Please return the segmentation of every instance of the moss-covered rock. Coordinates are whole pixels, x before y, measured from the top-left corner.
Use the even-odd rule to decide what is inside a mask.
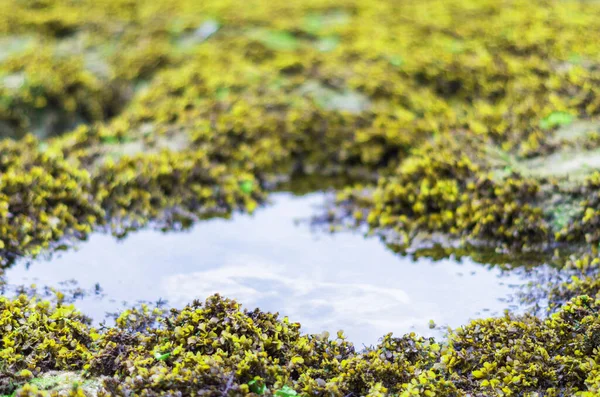
[[[105,396],[112,395],[185,395],[194,394],[223,395],[259,394],[280,396],[284,393],[308,395],[375,395],[382,394],[442,396],[469,395],[591,395],[597,387],[597,363],[600,340],[599,301],[584,295],[570,300],[545,320],[529,315],[516,316],[508,314],[499,318],[475,320],[449,333],[447,340],[439,342],[409,334],[402,337],[384,336],[378,345],[357,352],[340,331],[335,339],[327,335],[308,335],[300,333],[300,325],[270,313],[243,310],[236,302],[216,296],[167,313],[142,309],[123,311],[114,327],[98,331],[88,326],[83,318],[71,307],[63,307],[21,296],[11,301],[3,297],[2,337],[1,354],[4,359],[2,392],[9,393],[18,388],[17,395],[57,395],[65,392]],[[84,377],[92,377],[69,389],[62,381],[50,387],[39,379],[59,379],[51,370],[84,371]]]

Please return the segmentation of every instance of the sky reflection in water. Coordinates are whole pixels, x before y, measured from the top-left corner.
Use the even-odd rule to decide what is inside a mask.
[[[244,307],[275,311],[301,323],[305,332],[337,331],[342,328],[350,340],[359,345],[376,343],[377,339],[387,332],[398,334],[413,331],[423,335],[440,335],[440,331],[430,330],[428,324],[431,318],[438,324],[458,326],[473,318],[501,312],[508,304],[499,300],[510,296],[513,291],[508,284],[524,284],[516,275],[502,275],[499,269],[488,269],[464,259],[461,263],[450,260],[434,262],[427,259],[413,260],[395,255],[375,238],[367,239],[358,234],[346,233],[331,235],[312,231],[307,224],[296,225],[294,220],[315,215],[315,207],[323,203],[324,195],[319,193],[297,198],[285,192],[271,195],[273,205],[257,211],[254,216],[236,215],[233,220],[211,220],[197,224],[190,231],[165,234],[150,230],[136,232],[120,243],[109,235],[95,234],[76,251],[67,252],[51,260],[34,262],[28,270],[23,263],[7,271],[7,283],[56,286],[61,281],[75,279],[82,288],[90,288],[98,282],[106,294],[107,298],[87,297],[75,304],[94,319],[101,319],[105,312],[113,312],[122,307],[121,302],[166,299],[170,306],[181,307],[194,299],[202,299],[214,293],[237,299]]]

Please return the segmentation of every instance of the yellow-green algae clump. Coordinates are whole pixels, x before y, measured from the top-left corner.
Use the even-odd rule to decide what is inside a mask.
[[[428,1],[420,3],[333,1],[269,2],[154,2],[118,1],[101,2],[15,1],[4,1],[0,29],[3,33],[1,123],[7,135],[35,131],[41,136],[63,134],[39,145],[39,151],[61,157],[76,171],[90,173],[89,199],[107,212],[97,223],[110,219],[119,233],[165,216],[164,211],[176,206],[188,213],[228,213],[233,209],[252,210],[261,199],[260,192],[273,177],[308,173],[361,175],[372,198],[366,210],[350,211],[377,233],[396,231],[402,244],[409,244],[414,234],[438,233],[513,249],[550,248],[563,241],[596,243],[598,238],[584,230],[594,209],[578,208],[581,182],[589,173],[585,164],[576,165],[577,181],[567,175],[542,175],[526,165],[583,145],[593,165],[597,157],[598,69],[597,44],[585,38],[600,30],[597,4],[586,2],[540,1]],[[173,163],[186,162],[194,173],[203,173],[201,195],[211,196],[207,203],[179,197],[197,194],[198,188],[170,192],[165,187],[166,174],[177,175],[171,182],[188,189],[188,177],[180,178]],[[236,182],[254,186],[250,201],[233,188]],[[578,118],[586,123],[585,133],[574,136],[567,129]],[[116,173],[139,167],[137,181],[130,181]],[[140,177],[156,186],[144,192]],[[39,117],[65,121],[47,124]]]
[[[53,249],[100,228],[109,228],[118,236],[148,224],[167,229],[185,228],[197,219],[253,211],[277,185],[276,181],[303,175],[346,177],[361,183],[343,190],[327,219],[332,225],[363,226],[401,249],[439,234],[463,244],[487,245],[506,252],[542,252],[569,244],[589,253],[570,264],[574,279],[549,292],[554,313],[547,319],[514,316],[474,321],[451,333],[444,344],[412,335],[397,338],[386,336],[378,347],[357,353],[346,340],[300,334],[298,325],[264,312],[242,312],[237,304],[217,297],[168,313],[124,312],[116,327],[97,332],[72,308],[23,297],[0,300],[0,391],[26,396],[49,393],[26,383],[31,377],[49,370],[84,371],[86,376],[105,377],[100,395],[274,394],[361,395],[595,395],[600,389],[597,352],[598,334],[594,252],[600,240],[598,232],[599,145],[600,77],[599,58],[600,6],[597,2],[546,0],[475,0],[375,1],[333,0],[276,1],[114,0],[103,1],[3,0],[0,4],[0,133],[7,138],[0,143],[0,260],[4,265]],[[70,395],[85,393],[75,386]]]
[[[31,387],[21,387],[43,371],[56,370],[83,371],[84,376],[101,380],[98,395],[227,395],[256,394],[275,395],[283,389],[306,395],[424,395],[429,396],[482,395],[594,395],[598,387],[598,350],[600,339],[599,301],[587,296],[574,297],[545,320],[530,315],[516,316],[507,314],[503,317],[474,321],[451,332],[446,340],[440,343],[411,334],[398,338],[386,334],[377,346],[358,351],[339,333],[337,337],[301,334],[299,324],[259,310],[243,311],[237,303],[217,296],[163,313],[144,308],[122,312],[114,328],[94,330],[72,306],[56,305],[21,296],[14,299],[0,298],[2,339],[0,355],[3,359],[2,375],[4,392],[19,389],[16,395],[26,396],[36,391]]]

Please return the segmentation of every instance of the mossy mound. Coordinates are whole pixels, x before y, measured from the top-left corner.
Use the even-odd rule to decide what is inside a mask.
[[[418,5],[392,2],[316,1],[230,4],[226,2],[160,1],[151,3],[114,0],[108,2],[6,1],[0,29],[5,35],[0,73],[4,82],[0,111],[3,130],[24,133],[40,127],[35,115],[66,121],[62,130],[37,132],[40,136],[73,130],[42,145],[74,167],[66,173],[90,172],[93,202],[107,211],[107,219],[96,216],[98,226],[107,220],[118,233],[161,219],[176,206],[191,207],[179,212],[227,213],[236,208],[251,211],[257,201],[247,202],[230,189],[235,180],[248,179],[256,188],[272,188],[271,180],[303,174],[359,176],[374,192],[367,216],[360,219],[375,232],[396,233],[404,245],[416,234],[446,233],[451,237],[517,250],[554,248],[558,242],[595,243],[588,207],[579,208],[580,187],[596,165],[598,100],[598,53],[596,43],[580,39],[600,30],[600,7],[594,3],[550,1],[427,1]],[[114,174],[135,166],[143,168],[155,186],[147,193],[131,192],[146,184],[136,180],[115,182]],[[175,184],[201,183],[207,203],[174,196],[195,194],[195,190],[167,192],[159,185],[169,178]],[[543,166],[560,154],[588,150],[587,160],[555,168]],[[194,181],[178,175],[177,161],[208,175]],[[587,193],[596,185],[586,182]]]
[[[39,387],[40,381],[30,379],[52,369],[84,372],[84,376],[95,380],[99,396],[162,395],[305,395],[422,395],[431,396],[482,395],[592,395],[598,386],[597,382],[600,327],[598,316],[599,301],[583,296],[571,299],[546,320],[529,315],[477,320],[450,332],[443,343],[409,334],[399,338],[386,334],[377,346],[358,351],[339,333],[336,339],[324,335],[308,335],[300,333],[300,325],[259,310],[243,311],[236,302],[215,295],[203,303],[195,302],[185,308],[164,313],[143,309],[122,312],[115,327],[97,331],[89,327],[72,307],[55,306],[22,296],[13,300],[2,298],[3,312],[1,353],[8,364],[1,368],[3,392],[9,393],[16,388],[18,396],[48,395],[30,386],[20,387],[28,382]],[[76,387],[70,393],[84,393]]]
[[[3,83],[0,92],[0,118],[3,136],[21,137],[27,132],[32,132],[43,138],[73,129],[78,124],[102,120],[116,113],[122,101],[119,97],[123,95],[114,84],[86,69],[84,59],[75,55],[58,56],[45,44],[17,56],[11,56],[0,64],[0,78]]]
[[[17,142],[5,140],[0,143],[0,260],[2,264],[9,263],[18,257],[28,257],[37,255],[41,250],[49,248],[60,240],[68,237],[83,238],[91,231],[93,227],[104,219],[104,212],[91,193],[92,182],[88,172],[72,167],[61,155],[41,152],[38,148],[38,143],[33,137]]]
[[[6,392],[13,388],[13,384],[32,378],[32,373],[38,374],[46,371],[58,369],[69,370],[80,367],[90,356],[89,348],[91,341],[99,335],[89,328],[87,320],[71,306],[56,307],[45,301],[20,296],[12,300],[5,297],[0,297],[0,311],[1,345],[0,356],[2,364],[0,371],[0,387]]]

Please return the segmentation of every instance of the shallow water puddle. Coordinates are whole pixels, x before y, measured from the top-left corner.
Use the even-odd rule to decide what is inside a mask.
[[[203,299],[214,293],[237,299],[246,307],[279,312],[302,324],[304,332],[335,332],[341,328],[355,344],[371,344],[388,331],[397,334],[415,331],[423,335],[440,335],[442,331],[429,329],[430,319],[439,325],[459,326],[471,318],[501,313],[509,304],[504,300],[514,292],[510,285],[525,283],[515,274],[502,274],[498,268],[489,269],[466,260],[460,262],[449,260],[434,262],[428,259],[413,260],[395,255],[376,239],[366,239],[359,234],[343,233],[332,235],[316,232],[306,223],[297,224],[296,220],[313,216],[325,198],[322,193],[296,197],[286,193],[271,195],[274,204],[258,211],[253,216],[237,215],[231,220],[216,219],[199,223],[187,232],[169,233],[148,230],[135,233],[120,242],[108,235],[98,234],[81,244],[79,250],[67,252],[49,261],[36,261],[28,267],[21,263],[6,272],[8,285],[35,284],[39,286],[57,286],[65,280],[75,279],[80,287],[89,289],[99,282],[106,297],[88,296],[75,303],[82,311],[100,321],[106,312],[119,311],[126,302],[167,300],[169,306],[180,307],[195,299]]]

